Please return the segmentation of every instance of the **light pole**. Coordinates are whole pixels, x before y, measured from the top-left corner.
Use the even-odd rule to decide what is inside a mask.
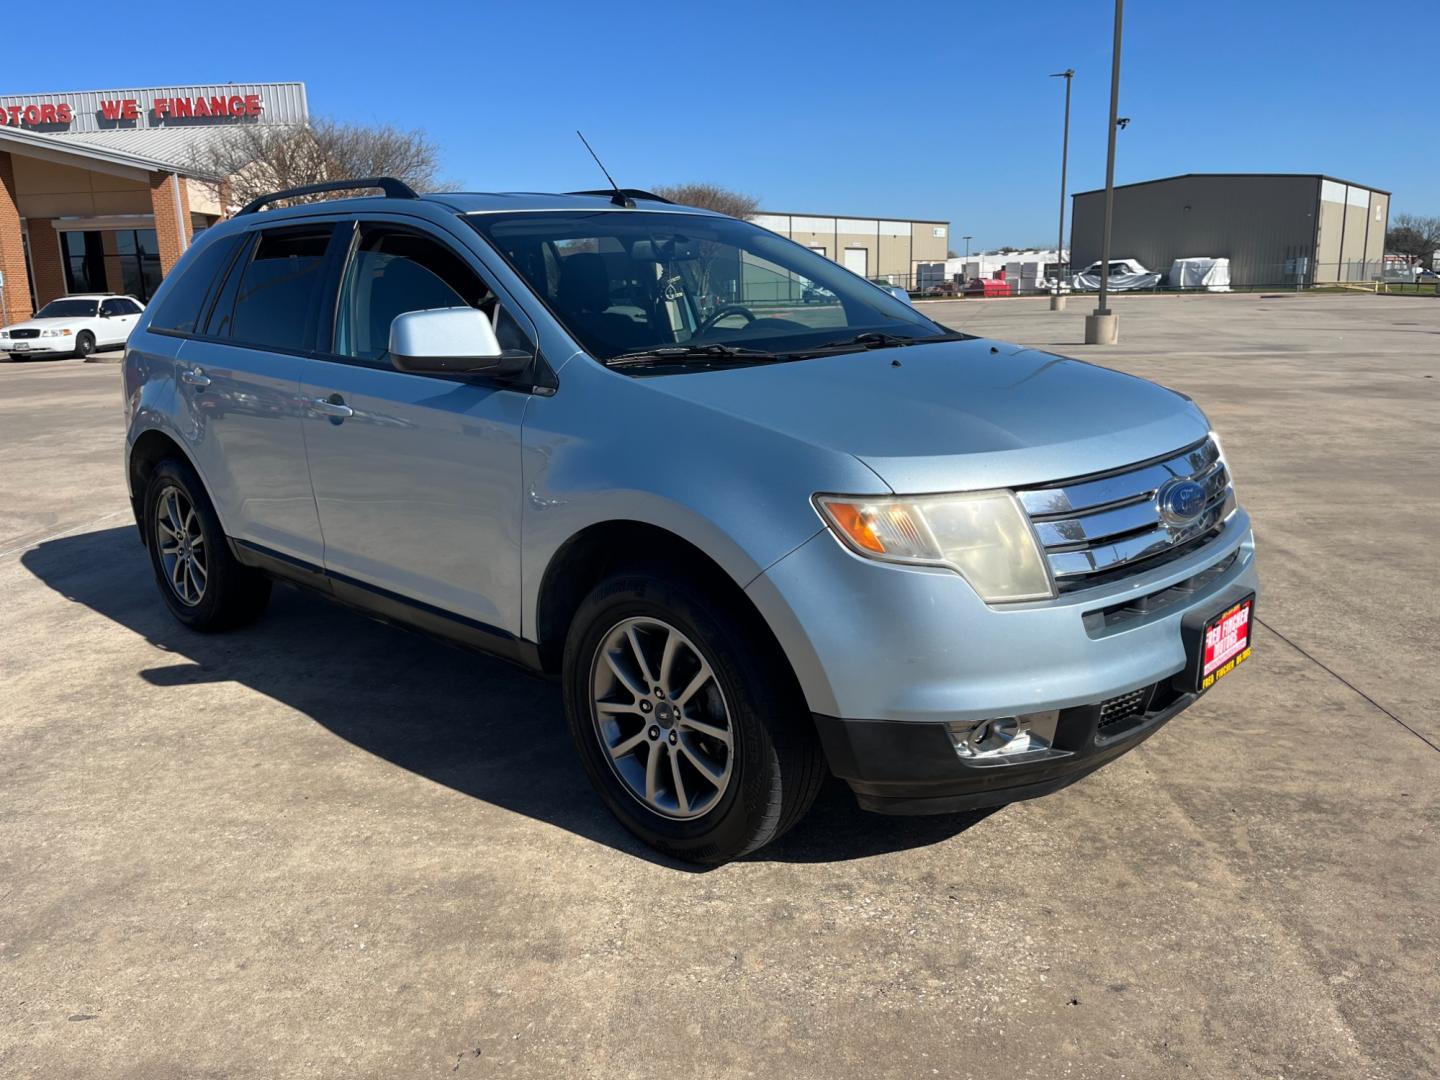
[[[1114,193],[1114,173],[1116,142],[1118,127],[1118,104],[1123,18],[1123,0],[1115,0],[1114,37],[1112,56],[1112,74],[1108,142],[1105,206],[1102,245],[1099,303],[1094,313],[1086,317],[1085,344],[1115,344],[1118,339],[1118,318],[1108,309],[1108,285]]]
[[[968,235],[961,237],[966,241],[965,256],[968,259],[970,252],[970,242],[973,237],[974,236]]]
[[[1056,254],[1057,260],[1057,275],[1056,284],[1051,296],[1051,310],[1064,311],[1066,306],[1066,298],[1061,291],[1065,261],[1062,257],[1064,246],[1064,228],[1068,157],[1068,133],[1070,114],[1072,80],[1075,73],[1072,68],[1061,73],[1051,74],[1051,78],[1065,78],[1065,103],[1062,148],[1062,165],[1060,195],[1059,225]]]

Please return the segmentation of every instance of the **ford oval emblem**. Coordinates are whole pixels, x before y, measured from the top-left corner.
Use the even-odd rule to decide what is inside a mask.
[[[1184,526],[1193,523],[1204,511],[1206,500],[1206,491],[1203,485],[1193,480],[1176,478],[1166,482],[1157,492],[1157,503],[1161,519],[1167,524],[1173,526]]]

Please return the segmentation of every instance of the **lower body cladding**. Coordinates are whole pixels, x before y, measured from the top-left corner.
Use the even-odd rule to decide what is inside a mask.
[[[748,591],[775,630],[807,695],[831,770],[850,785],[863,808],[884,813],[917,814],[966,811],[1041,796],[1065,787],[1143,742],[1249,655],[1250,606],[1258,590],[1249,520],[1238,510],[1214,539],[1181,557],[1117,582],[1034,603],[987,606],[952,572],[898,568],[854,557],[823,532],[757,579]],[[1206,632],[1239,608],[1245,637],[1229,663],[1210,667],[1206,655]]]
[[[816,714],[815,721],[832,771],[848,783],[863,809],[888,814],[933,814],[973,810],[1041,796],[1064,788],[1137,745],[1198,698],[1194,692],[1182,692],[1167,681],[1099,704],[993,720],[928,724],[841,720]]]

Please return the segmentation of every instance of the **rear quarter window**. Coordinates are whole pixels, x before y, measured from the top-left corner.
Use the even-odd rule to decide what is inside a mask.
[[[177,279],[172,282],[150,323],[150,329],[183,334],[198,334],[215,285],[232,260],[244,236],[237,234],[218,239],[203,250],[186,267],[182,268]]]

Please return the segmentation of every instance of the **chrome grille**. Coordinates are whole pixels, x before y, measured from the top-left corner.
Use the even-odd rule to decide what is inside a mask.
[[[1236,507],[1230,480],[1216,442],[1208,438],[1180,451],[1115,472],[1085,476],[1015,493],[1031,518],[1060,591],[1071,591],[1140,572],[1191,550],[1213,537]],[[1195,480],[1206,488],[1204,509],[1194,521],[1179,527],[1162,520],[1157,495],[1162,485],[1175,478]]]

